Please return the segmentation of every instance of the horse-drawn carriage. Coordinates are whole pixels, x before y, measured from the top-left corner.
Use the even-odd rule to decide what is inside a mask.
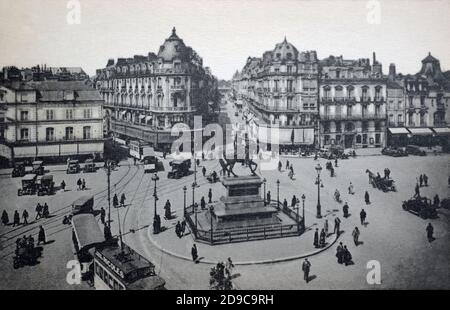
[[[383,177],[381,177],[379,173],[376,175],[368,169],[367,168],[366,172],[369,176],[369,182],[373,187],[383,191],[384,192],[392,191],[396,191],[396,188],[394,180],[389,178]]]

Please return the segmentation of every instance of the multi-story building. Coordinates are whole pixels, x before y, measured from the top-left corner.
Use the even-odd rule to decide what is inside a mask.
[[[4,111],[4,131],[0,146],[0,156],[12,161],[20,159],[43,159],[50,160],[55,157],[59,160],[69,157],[73,158],[82,157],[102,157],[104,141],[103,136],[102,107],[103,101],[98,91],[94,89],[88,82],[76,81],[57,81],[23,82],[17,81],[0,85],[0,103]]]
[[[285,37],[283,42],[277,44],[273,50],[265,52],[261,58],[249,57],[243,69],[235,74],[233,78],[233,87],[235,95],[245,101],[249,109],[256,117],[256,126],[270,126],[277,125],[279,129],[279,144],[281,149],[304,145],[314,145],[314,128],[318,124],[317,101],[317,92],[318,84],[317,80],[318,68],[317,56],[315,51],[299,52],[295,46],[288,42]],[[265,143],[270,141],[261,141]]]
[[[47,65],[39,65],[29,68],[23,68],[19,69],[13,66],[5,67],[2,70],[0,77],[0,83],[15,81],[41,81],[48,80],[71,81],[81,81],[88,80],[89,76],[85,73],[83,69],[79,67],[47,67]]]
[[[131,58],[119,58],[116,63],[112,58],[108,62],[106,68],[97,70],[96,86],[100,91],[105,101],[105,130],[117,137],[127,140],[141,140],[151,144],[160,149],[168,149],[176,137],[171,136],[171,129],[174,124],[182,122],[194,128],[194,115],[202,115],[204,121],[215,121],[214,116],[215,106],[219,100],[219,95],[217,89],[217,81],[208,68],[203,66],[203,61],[191,47],[187,46],[178,36],[174,27],[171,35],[160,48],[158,54],[150,53],[146,56],[135,56]]]
[[[384,145],[386,114],[386,80],[382,74],[382,65],[376,61],[374,53],[372,66],[369,59],[347,60],[341,56],[337,57],[332,56],[320,61],[319,96],[319,109],[321,122],[320,127],[320,146],[340,145],[346,148],[373,147],[379,147]]]

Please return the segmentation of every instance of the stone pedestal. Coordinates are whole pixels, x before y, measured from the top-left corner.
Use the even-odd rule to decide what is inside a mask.
[[[268,206],[264,206],[264,200],[261,196],[261,186],[263,182],[260,176],[240,176],[238,177],[227,177],[223,178],[222,183],[226,188],[226,196],[222,196],[219,201],[214,207],[212,214],[214,222],[218,228],[247,227],[254,225],[259,225],[276,224],[280,222],[276,216],[277,211],[274,207]]]

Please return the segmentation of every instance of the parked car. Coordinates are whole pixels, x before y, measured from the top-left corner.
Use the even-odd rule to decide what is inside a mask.
[[[35,174],[27,174],[29,175],[25,175],[21,181],[22,185],[22,188],[18,189],[18,196],[27,195],[34,195],[36,192],[36,185],[37,175]]]
[[[37,185],[37,192],[38,196],[49,195],[53,195],[54,193],[54,187],[55,183],[53,180],[53,175],[45,175],[37,178],[36,187]]]
[[[67,174],[75,174],[80,172],[81,168],[78,160],[70,160],[67,165]]]
[[[424,219],[435,218],[437,217],[437,213],[436,209],[432,204],[431,200],[425,197],[415,197],[403,202],[402,206],[405,211],[408,211],[414,214],[419,216]]]
[[[25,168],[25,164],[23,162],[19,162],[17,163],[16,163],[12,171],[12,177],[23,177],[26,173]]]
[[[408,145],[405,150],[406,150],[407,153],[411,155],[426,156],[426,152],[420,149],[418,146],[414,145]]]
[[[173,178],[177,179],[187,175],[189,174],[189,170],[191,166],[191,161],[190,159],[187,159],[183,160],[174,160],[169,163],[173,170],[168,173],[168,178]]]
[[[402,149],[401,148],[389,147],[384,147],[381,152],[383,155],[395,157],[399,157],[408,156],[408,153]]]
[[[84,168],[84,172],[87,173],[92,172],[96,172],[96,166],[93,159],[88,159],[85,161]]]

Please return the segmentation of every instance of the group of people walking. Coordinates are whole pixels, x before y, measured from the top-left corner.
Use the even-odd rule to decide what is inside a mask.
[[[27,210],[23,209],[21,216],[18,210],[15,210],[13,215],[12,222],[12,227],[14,227],[18,226],[22,224],[24,225],[28,225],[29,214]],[[38,203],[35,209],[36,210],[36,214],[35,219],[36,220],[43,218],[48,218],[50,215],[49,208],[46,202],[43,206],[39,203]],[[10,224],[10,219],[8,214],[6,210],[3,210],[1,217],[1,221],[4,226],[6,226]],[[22,218],[22,223],[21,221]]]
[[[84,190],[88,189],[86,187],[86,182],[84,178],[83,179],[79,178],[77,181],[77,186],[78,186],[77,190]],[[65,185],[64,183],[64,187],[65,189]]]

